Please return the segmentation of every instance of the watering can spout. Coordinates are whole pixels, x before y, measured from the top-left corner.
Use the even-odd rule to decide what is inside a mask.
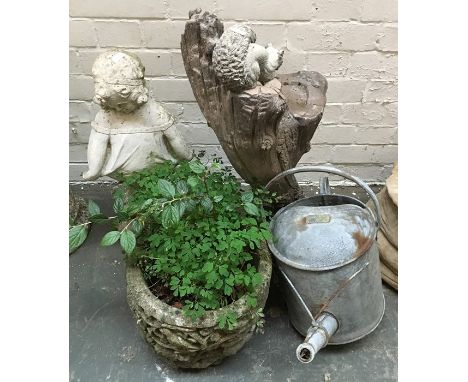
[[[319,316],[314,324],[308,329],[306,338],[303,343],[298,346],[296,350],[296,355],[298,360],[303,363],[308,363],[312,361],[318,351],[327,345],[329,340],[337,330],[339,325],[337,320],[331,313],[324,312]]]

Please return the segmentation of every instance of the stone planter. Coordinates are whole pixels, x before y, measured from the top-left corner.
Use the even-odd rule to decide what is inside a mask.
[[[257,296],[258,306],[254,308],[248,307],[245,296],[225,307],[214,311],[207,311],[203,317],[195,322],[184,316],[182,310],[170,306],[161,301],[151,293],[139,268],[132,266],[127,266],[127,296],[129,305],[134,314],[141,332],[148,343],[152,346],[156,353],[161,355],[177,366],[183,368],[205,368],[211,365],[220,363],[223,358],[235,354],[252,336],[258,319],[256,312],[260,307],[264,307],[268,294],[272,268],[272,262],[267,246],[263,245],[259,252],[259,271],[263,277],[263,282],[254,290]],[[218,317],[228,310],[234,310],[238,316],[238,324],[232,331],[218,328]]]

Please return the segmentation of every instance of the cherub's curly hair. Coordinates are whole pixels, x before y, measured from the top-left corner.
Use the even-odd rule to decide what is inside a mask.
[[[144,77],[145,68],[139,58],[139,57],[131,53],[119,50],[112,50],[99,55],[93,66],[92,71],[95,81],[95,94],[94,101],[105,109],[113,108],[118,110],[119,108],[114,105],[110,105],[109,101],[113,95],[117,94],[121,97],[138,106],[142,105],[148,101],[148,89],[145,82]]]

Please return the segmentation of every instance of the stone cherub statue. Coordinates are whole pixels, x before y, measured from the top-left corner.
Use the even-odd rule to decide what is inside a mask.
[[[259,81],[262,85],[270,81],[276,76],[276,70],[282,65],[284,51],[275,49],[270,43],[265,47],[255,43],[256,39],[256,34],[250,27],[244,24],[235,24],[222,34],[215,46],[213,52],[212,60],[215,72],[220,81],[231,90],[236,91],[240,91],[253,88],[257,86]]]
[[[92,124],[92,129],[89,139],[87,155],[89,169],[82,175],[85,180],[94,180],[101,176],[124,175],[167,160],[174,161],[191,158],[192,154],[181,135],[174,124],[174,118],[159,103],[152,99],[144,79],[145,68],[138,57],[131,53],[119,50],[111,50],[100,55],[94,63],[92,70],[95,83],[95,94],[94,101],[102,107]]]

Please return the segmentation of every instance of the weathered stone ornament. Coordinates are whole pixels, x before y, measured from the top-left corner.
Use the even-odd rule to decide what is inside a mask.
[[[84,180],[93,180],[103,176],[116,176],[120,174],[124,175],[167,160],[174,161],[191,158],[191,153],[182,136],[177,130],[174,124],[174,119],[166,109],[152,98],[144,79],[144,73],[145,69],[139,58],[134,54],[119,50],[113,50],[101,54],[96,60],[93,66],[92,71],[95,83],[95,94],[94,101],[102,107],[92,123],[92,129],[89,139],[87,156],[89,169],[83,175]]]
[[[219,40],[214,47],[212,60],[216,75],[223,84],[230,89],[236,91],[250,89],[266,83],[270,81],[275,77],[277,69],[281,66],[284,52],[273,48],[271,44],[265,47],[255,43],[256,39],[255,33],[249,26],[242,24],[236,24],[221,35]]]
[[[185,69],[197,101],[209,125],[215,132],[230,162],[243,179],[254,186],[263,185],[282,171],[295,167],[302,155],[310,150],[310,141],[322,117],[326,101],[327,81],[319,72],[303,71],[291,74],[276,74],[276,70],[281,66],[284,52],[269,45],[265,47],[255,43],[256,37],[252,29],[246,25],[237,24],[225,31],[222,23],[214,14],[197,9],[189,13],[190,18],[181,37],[181,48]],[[288,203],[298,198],[300,194],[298,183],[293,177],[286,177],[272,187],[282,198],[282,204]]]
[[[184,316],[183,311],[166,304],[153,295],[147,285],[139,268],[128,265],[126,274],[128,303],[137,321],[141,334],[156,352],[164,357],[176,366],[182,368],[195,368],[199,369],[218,364],[225,358],[238,352],[242,347],[253,335],[257,327],[260,318],[257,313],[258,307],[264,307],[268,294],[272,269],[272,261],[265,244],[258,252],[259,260],[258,270],[262,277],[263,282],[255,288],[254,294],[258,302],[258,306],[254,308],[248,305],[246,295],[221,309],[206,311],[203,317],[195,321],[190,318]],[[219,317],[228,311],[236,312],[237,318],[237,325],[231,330],[219,328]]]

